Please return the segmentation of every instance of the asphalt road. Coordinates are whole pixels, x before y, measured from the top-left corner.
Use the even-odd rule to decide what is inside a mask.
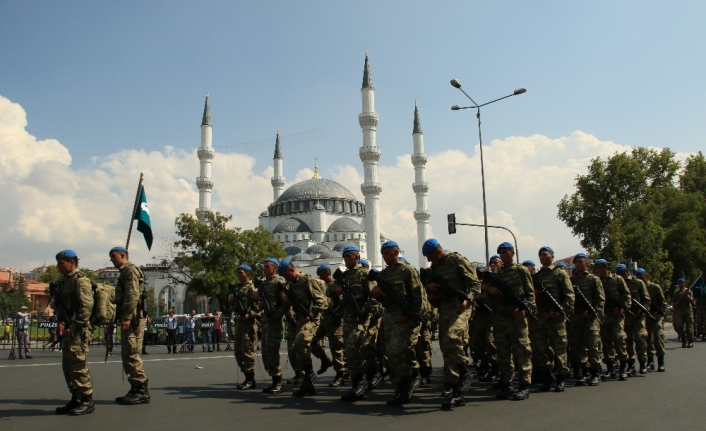
[[[126,393],[130,386],[122,380],[119,356],[114,356],[104,365],[102,351],[94,348],[89,356],[94,385],[95,413],[80,417],[56,416],[53,409],[66,403],[69,397],[62,374],[59,353],[36,351],[34,360],[5,360],[8,351],[0,351],[0,428],[4,430],[16,429],[67,430],[72,428],[123,430],[147,429],[172,430],[214,430],[239,428],[289,431],[309,429],[364,430],[379,427],[389,430],[445,429],[520,430],[693,430],[706,428],[706,416],[701,405],[706,377],[704,362],[706,342],[696,342],[694,349],[682,349],[670,327],[667,333],[666,373],[655,373],[631,378],[626,382],[603,382],[599,387],[568,387],[564,394],[540,393],[535,386],[529,399],[521,402],[497,401],[489,383],[474,383],[465,406],[451,411],[440,411],[441,372],[442,360],[436,344],[433,358],[434,372],[432,384],[418,388],[411,404],[400,408],[384,406],[393,389],[389,383],[384,383],[356,404],[341,403],[338,398],[346,389],[327,387],[334,374],[330,371],[318,380],[316,397],[301,399],[291,396],[292,388],[277,396],[263,395],[260,389],[267,381],[259,358],[257,368],[258,390],[243,392],[235,390],[238,374],[232,352],[223,352],[167,355],[164,348],[148,348],[149,355],[144,357],[146,370],[150,380],[151,404],[125,407],[114,403],[113,398]],[[291,368],[287,366],[284,377],[292,377]],[[286,353],[282,350],[282,365],[286,365]]]

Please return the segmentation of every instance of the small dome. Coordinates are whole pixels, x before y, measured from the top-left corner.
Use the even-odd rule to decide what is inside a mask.
[[[315,259],[311,256],[305,253],[299,253],[293,256],[292,256],[290,260],[293,261],[310,261]]]
[[[277,225],[273,231],[273,233],[288,232],[311,232],[307,224],[301,220],[296,218],[288,218]]]
[[[269,212],[270,211],[267,210],[263,211],[260,215],[260,217],[267,217],[269,216]]]
[[[306,251],[307,254],[312,254],[323,253],[327,251],[330,251],[331,249],[325,245],[320,243],[316,243],[308,248]]]
[[[341,252],[339,251],[328,250],[320,255],[318,259],[342,259]]]
[[[357,201],[357,198],[347,189],[342,185],[336,182],[321,178],[316,179],[310,179],[302,181],[291,186],[280,195],[276,202],[282,202],[290,200],[317,199],[327,199],[336,198]]]
[[[355,221],[348,217],[340,217],[331,224],[328,229],[328,232],[363,232],[362,227]]]
[[[344,242],[339,243],[334,246],[333,251],[337,251],[340,252],[345,248],[349,246],[353,246],[357,247],[357,244],[348,241],[344,241]]]
[[[292,256],[298,254],[302,252],[302,249],[298,247],[294,246],[287,246],[289,247],[285,247],[284,250],[287,254],[288,256]]]
[[[313,209],[316,210],[325,210],[325,208],[321,203],[317,202],[314,207]]]

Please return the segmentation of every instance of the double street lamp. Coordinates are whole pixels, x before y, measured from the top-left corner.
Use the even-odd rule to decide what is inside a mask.
[[[477,114],[476,115],[478,123],[480,150],[482,184],[482,186],[484,221],[483,228],[484,226],[485,244],[486,264],[489,264],[489,250],[488,227],[487,212],[484,167],[481,128],[481,117],[480,108],[490,104],[510,97],[519,95],[526,92],[526,88],[520,88],[516,90],[511,94],[482,104],[477,104],[461,87],[460,81],[456,79],[452,79],[450,82],[452,86],[460,90],[473,104],[473,106],[462,107],[459,105],[452,106],[451,109],[455,111],[465,109],[477,109]]]

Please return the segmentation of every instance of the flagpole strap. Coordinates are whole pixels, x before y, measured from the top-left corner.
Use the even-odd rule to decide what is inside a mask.
[[[139,200],[142,185],[144,177],[144,174],[141,172],[133,208],[132,212],[130,216],[130,222],[128,234],[125,248],[129,250],[129,247],[133,225],[134,216]]]

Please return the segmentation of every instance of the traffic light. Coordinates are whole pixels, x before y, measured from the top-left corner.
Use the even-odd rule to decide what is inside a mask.
[[[453,213],[447,215],[448,227],[448,233],[451,234],[455,234],[456,232],[456,218],[455,213]]]

